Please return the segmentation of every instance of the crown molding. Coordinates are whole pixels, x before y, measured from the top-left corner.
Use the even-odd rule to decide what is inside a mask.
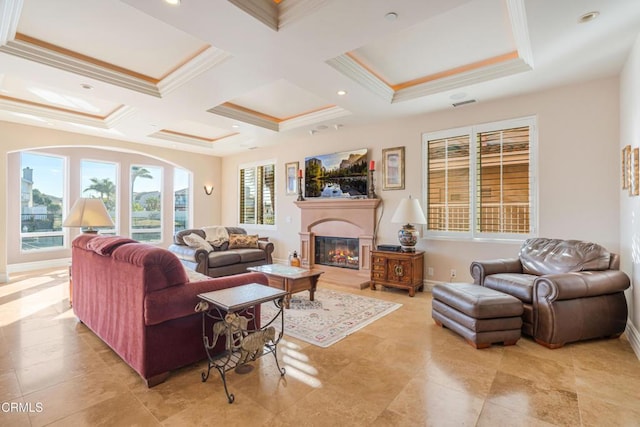
[[[127,118],[132,116],[137,110],[133,107],[126,105],[122,105],[122,106],[106,117],[104,120],[107,128],[114,128],[121,122]]]
[[[327,61],[328,64],[391,104],[433,94],[514,74],[532,70],[531,66],[521,58],[516,58],[489,65],[426,82],[394,91],[391,87],[346,54]]]
[[[270,0],[227,0],[231,3],[275,31],[278,31],[279,25],[279,10],[277,4]]]
[[[272,118],[258,113],[232,107],[228,105],[220,105],[206,111],[219,115],[274,131],[279,132],[285,131],[340,117],[351,114],[349,111],[337,106],[332,106],[304,114],[288,119],[279,121],[278,119]]]
[[[279,11],[279,16],[278,29],[281,29],[288,25],[300,20],[313,12],[329,3],[329,0],[300,0],[295,2],[289,1],[284,1],[278,5]]]
[[[161,97],[161,94],[156,85],[147,81],[85,61],[75,58],[20,40],[11,40],[5,45],[0,47],[0,51],[32,61],[40,63],[73,73],[101,81],[152,96]]]
[[[212,144],[219,141],[228,139],[240,135],[239,133],[233,133],[214,138],[207,138],[194,136],[165,130],[161,130],[150,135],[150,137],[161,139],[168,141],[181,143],[203,147],[207,148],[211,148]]]
[[[372,92],[388,102],[392,102],[394,95],[394,90],[384,82],[359,64],[349,56],[345,54],[339,56],[326,61],[326,63]]]
[[[157,86],[160,96],[165,96],[171,92],[209,69],[215,67],[233,56],[227,52],[211,46],[205,50],[194,58],[160,81]]]
[[[433,94],[514,74],[533,70],[533,58],[528,29],[524,0],[507,0],[507,5],[511,26],[517,49],[517,58],[490,64],[474,69],[453,74],[444,77],[395,90],[390,84],[382,80],[347,54],[341,55],[325,62],[331,66],[389,103],[395,103]]]
[[[295,1],[291,0],[284,1],[277,4],[272,0],[227,0],[231,3],[253,17],[266,25],[273,30],[278,31],[286,26],[302,19],[329,2],[329,0],[299,0]]]
[[[113,127],[122,120],[135,112],[133,107],[123,105],[106,117],[94,116],[45,106],[22,102],[18,100],[9,99],[0,97],[0,109],[17,113],[25,114],[46,119],[50,119],[89,126],[97,128],[108,129]]]
[[[0,45],[3,45],[14,38],[16,33],[20,15],[23,7],[23,0],[4,0],[0,2]]]
[[[24,0],[3,0],[0,4],[0,51],[12,55],[104,82],[145,94],[157,97],[163,97],[205,71],[227,60],[231,55],[223,50],[210,46],[199,54],[157,83],[136,76],[132,71],[130,75],[125,71],[111,69],[100,64],[91,62],[81,58],[77,58],[25,40],[15,39],[16,31]]]
[[[262,117],[256,115],[250,112],[241,110],[225,105],[219,105],[207,110],[208,112],[257,126],[274,131],[279,131],[279,123],[275,121]]]
[[[162,97],[209,69],[220,64],[231,57],[229,53],[211,46],[159,82],[157,85],[146,80],[79,59],[36,45],[20,40],[13,40],[0,47],[0,51],[70,72],[145,94],[157,97]]]
[[[456,74],[435,80],[398,90],[394,94],[391,102],[396,103],[457,88],[495,79],[531,70],[530,66],[520,58],[517,58]]]
[[[324,121],[352,114],[348,111],[338,106],[333,106],[328,108],[327,108],[310,113],[284,121],[279,124],[279,131],[284,131],[318,123]]]
[[[533,57],[528,28],[526,12],[524,0],[507,0],[507,7],[511,24],[511,26],[519,57],[532,68],[534,67],[533,62]]]

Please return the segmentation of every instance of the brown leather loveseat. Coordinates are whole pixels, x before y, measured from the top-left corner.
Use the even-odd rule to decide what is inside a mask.
[[[624,291],[631,285],[628,276],[619,270],[619,256],[596,244],[582,241],[541,238],[532,238],[524,242],[517,258],[486,261],[474,261],[470,268],[475,283],[516,297],[522,301],[524,308],[522,333],[533,337],[539,343],[550,348],[558,348],[569,342],[605,337],[617,337],[625,331],[627,317],[627,307]]]

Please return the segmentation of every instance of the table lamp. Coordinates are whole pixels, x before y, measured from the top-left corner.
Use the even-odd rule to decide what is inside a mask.
[[[418,240],[419,232],[412,224],[425,224],[427,223],[419,202],[417,199],[412,199],[410,195],[408,199],[402,199],[391,220],[392,223],[401,223],[405,225],[398,231],[398,236],[401,246],[403,252],[415,252],[415,246]]]
[[[96,234],[99,232],[92,227],[114,227],[114,223],[108,213],[102,200],[97,198],[79,198],[74,204],[62,224],[63,227],[78,227],[85,228],[84,233]]]

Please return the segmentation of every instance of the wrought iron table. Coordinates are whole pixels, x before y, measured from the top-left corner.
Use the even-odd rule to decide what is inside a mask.
[[[206,373],[202,371],[201,378],[203,382],[207,381],[212,367],[220,373],[229,404],[233,403],[235,398],[233,394],[229,393],[226,381],[226,372],[234,368],[238,373],[244,373],[250,371],[252,367],[248,363],[270,353],[274,355],[277,367],[281,376],[285,376],[285,369],[280,367],[277,356],[277,346],[283,335],[284,328],[283,301],[288,292],[258,284],[249,284],[241,286],[203,293],[198,295],[201,301],[196,307],[196,311],[202,312],[202,327],[203,341],[208,359],[208,368]],[[248,310],[240,316],[238,312],[270,301],[279,309],[273,317],[264,325],[258,328],[254,313]],[[225,335],[225,350],[217,354],[210,354],[221,335]],[[281,322],[280,333],[275,337],[275,329],[272,325],[279,317]],[[208,329],[207,324],[212,324],[207,319],[214,320],[213,326]]]

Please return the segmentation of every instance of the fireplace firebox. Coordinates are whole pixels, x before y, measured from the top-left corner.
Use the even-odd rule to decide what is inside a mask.
[[[345,268],[359,270],[359,238],[353,238],[315,236],[315,263],[323,265]]]

